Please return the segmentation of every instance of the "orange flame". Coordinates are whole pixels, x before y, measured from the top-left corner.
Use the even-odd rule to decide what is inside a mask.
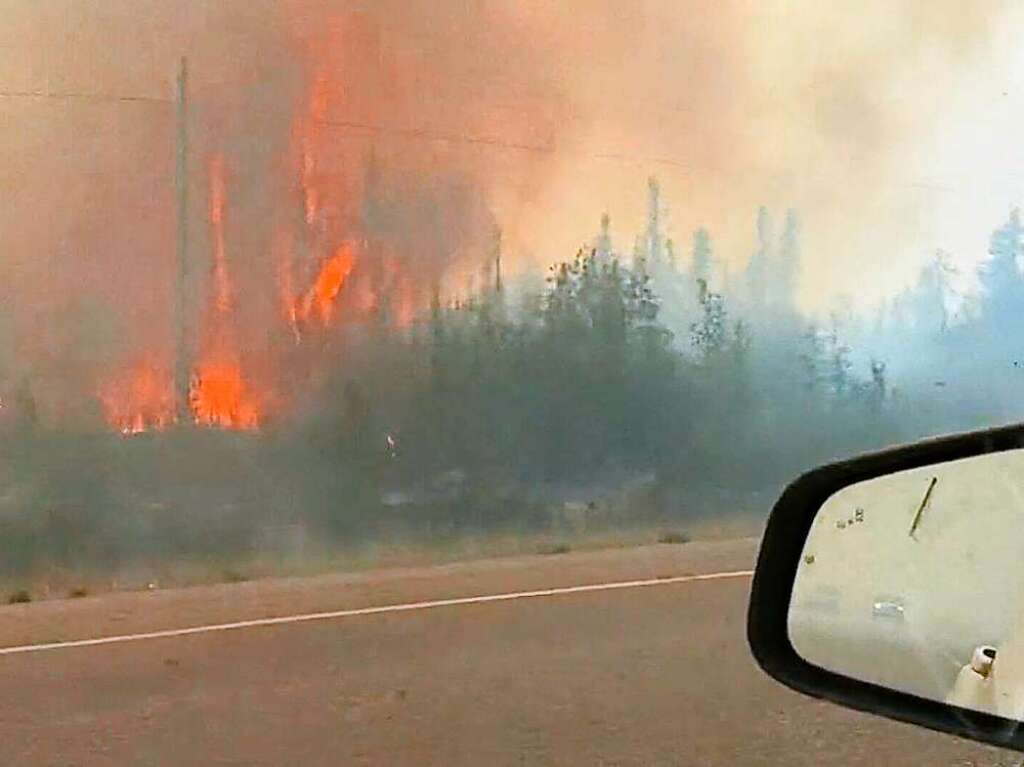
[[[247,386],[234,347],[232,329],[229,323],[232,306],[232,291],[227,260],[224,228],[227,193],[224,156],[216,153],[209,160],[209,216],[213,241],[214,314],[209,320],[200,361],[192,374],[189,397],[189,404],[196,424],[231,429],[253,429],[259,427],[260,413]]]
[[[339,247],[332,256],[324,262],[312,286],[303,298],[296,314],[304,320],[308,320],[315,314],[324,326],[330,323],[334,313],[335,302],[345,283],[354,268],[355,260],[354,248],[351,242],[346,242]]]
[[[260,411],[250,396],[240,367],[237,363],[224,361],[203,362],[194,373],[190,389],[190,405],[195,421],[198,425],[219,427],[228,429],[253,430],[260,426]]]
[[[227,191],[224,156],[217,153],[210,157],[208,165],[209,181],[208,215],[212,231],[213,281],[212,309],[205,328],[200,361],[193,373],[188,397],[194,423],[199,425],[231,429],[256,429],[261,422],[260,412],[246,382],[232,346],[233,335],[229,324],[232,305],[232,293],[227,260],[225,225]],[[174,395],[171,377],[161,373],[151,365],[142,365],[132,372],[126,383],[108,385],[101,393],[108,422],[126,435],[166,427],[174,423]]]
[[[398,258],[393,244],[363,240],[358,228],[359,206],[340,192],[348,187],[337,183],[339,155],[327,141],[330,137],[323,125],[342,89],[322,68],[312,78],[303,103],[292,121],[287,163],[291,208],[279,222],[271,245],[277,268],[281,321],[288,325],[298,345],[307,329],[352,317],[379,315],[400,329],[413,323],[426,295],[408,268],[408,258]],[[229,259],[232,182],[230,156],[215,152],[207,158],[208,222],[211,243],[210,286],[196,349],[188,402],[196,425],[233,429],[256,429],[265,421],[268,404],[278,408],[283,377],[272,387],[264,377],[255,383],[250,374],[254,358],[243,353],[235,325],[238,308],[246,306],[246,298],[232,282]],[[174,424],[174,389],[170,375],[150,365],[133,370],[100,393],[107,419],[113,427],[130,434]],[[275,348],[276,362],[284,368],[285,352]],[[295,352],[295,358],[305,365],[308,354]],[[255,358],[261,364],[272,360]]]

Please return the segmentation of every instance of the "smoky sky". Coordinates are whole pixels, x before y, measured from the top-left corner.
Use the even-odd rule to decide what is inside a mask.
[[[169,348],[174,277],[174,81],[180,56],[190,67],[192,248],[200,268],[210,254],[204,169],[211,154],[223,154],[227,174],[226,251],[250,345],[273,333],[276,238],[299,213],[295,126],[318,76],[328,83],[317,132],[319,182],[337,233],[364,217],[368,167],[378,168],[398,232],[393,240],[421,285],[441,279],[452,293],[467,289],[478,253],[499,228],[509,268],[527,271],[571,255],[608,211],[617,246],[628,253],[642,224],[647,176],[657,175],[664,190],[669,233],[686,251],[693,228],[709,226],[725,272],[740,270],[752,251],[756,206],[801,210],[805,240],[801,304],[821,310],[842,293],[863,304],[900,290],[938,246],[971,265],[984,253],[986,234],[1022,196],[1013,130],[1024,107],[1024,73],[1012,34],[1016,19],[1001,2],[703,2],[586,0],[578,2],[321,2],[237,0],[225,2],[2,0],[0,9],[0,145],[4,200],[0,210],[0,293],[17,346],[36,366],[77,376],[146,347]]]

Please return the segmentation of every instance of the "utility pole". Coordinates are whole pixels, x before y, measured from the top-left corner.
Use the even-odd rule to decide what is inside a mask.
[[[175,316],[176,350],[174,369],[175,412],[179,426],[191,422],[191,410],[189,401],[191,368],[191,337],[188,331],[189,317],[188,285],[189,281],[188,232],[188,119],[187,96],[187,60],[182,56],[177,81],[176,177],[177,207],[177,247],[178,275],[175,299]]]
[[[503,289],[501,263],[502,251],[502,234],[500,229],[497,234],[495,249],[495,280],[494,287],[495,293],[500,295]]]

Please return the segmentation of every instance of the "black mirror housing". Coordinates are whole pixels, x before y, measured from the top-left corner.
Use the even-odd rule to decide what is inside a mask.
[[[1024,447],[1024,426],[1017,425],[938,438],[890,449],[819,467],[799,477],[785,489],[772,511],[764,533],[751,589],[747,628],[749,645],[756,661],[769,676],[797,691],[847,707],[1005,748],[1024,751],[1024,729],[1019,722],[974,710],[966,709],[835,673],[808,662],[797,653],[789,636],[788,619],[794,584],[803,549],[817,512],[834,493],[853,484],[910,469]]]

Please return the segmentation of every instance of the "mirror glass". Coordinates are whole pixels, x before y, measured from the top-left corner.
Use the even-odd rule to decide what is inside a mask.
[[[830,497],[818,512],[801,555],[788,618],[789,635],[797,653],[810,663],[852,678],[1016,720],[1024,717],[1024,450],[1012,450],[905,471],[848,486]]]

